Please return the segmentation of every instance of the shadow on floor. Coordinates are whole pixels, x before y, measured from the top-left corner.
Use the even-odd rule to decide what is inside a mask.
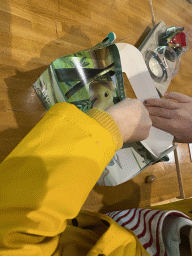
[[[82,208],[84,210],[88,210],[94,212],[99,212],[103,214],[113,211],[130,209],[131,208],[138,208],[140,203],[140,188],[137,184],[132,181],[134,180],[130,180],[126,182],[117,186],[112,187],[106,186],[102,186],[96,185],[90,193],[87,199]]]

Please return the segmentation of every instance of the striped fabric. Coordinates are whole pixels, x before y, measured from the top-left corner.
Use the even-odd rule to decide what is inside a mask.
[[[140,242],[148,253],[153,256],[167,256],[166,248],[163,242],[162,228],[166,217],[171,215],[172,216],[182,217],[186,219],[190,220],[190,218],[184,214],[178,211],[164,211],[135,208],[137,209],[132,209],[120,211],[116,211],[105,214],[110,217],[115,221],[121,226],[133,231],[138,238]]]

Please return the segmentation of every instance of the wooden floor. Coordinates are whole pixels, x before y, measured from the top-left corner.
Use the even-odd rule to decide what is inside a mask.
[[[144,38],[153,26],[152,13],[149,0],[66,0],[0,0],[0,7],[0,162],[2,162],[31,129],[35,126],[45,113],[44,108],[33,89],[32,85],[52,61],[64,55],[89,48],[102,41],[109,32],[115,32],[118,39],[129,38],[129,43],[138,47]],[[176,169],[174,153],[170,153],[170,161],[166,163],[159,163],[150,167],[132,180],[116,187],[103,187],[95,186],[83,208],[93,211],[104,212],[132,207],[144,206],[180,196],[180,191],[177,173],[178,167],[181,173],[185,197],[192,197],[192,191],[191,185],[192,179],[192,169],[189,153],[188,144],[179,144],[178,153],[179,165]],[[182,93],[192,97],[192,88],[191,84],[192,72],[192,51],[191,47],[192,39],[192,5],[186,0],[153,0],[153,7],[156,24],[162,20],[169,26],[179,26],[184,27],[189,39],[189,49],[181,59],[179,72],[172,81],[168,90]],[[151,184],[145,184],[145,177],[150,174],[157,176],[155,182]]]

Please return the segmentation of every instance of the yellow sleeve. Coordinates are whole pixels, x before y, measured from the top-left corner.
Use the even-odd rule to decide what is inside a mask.
[[[67,223],[67,219],[72,219],[77,216],[89,193],[96,183],[103,171],[114,155],[116,150],[120,149],[123,145],[122,138],[119,138],[119,131],[114,121],[108,114],[101,110],[93,109],[86,114],[81,111],[74,105],[67,103],[56,103],[45,115],[40,121],[27,135],[0,165],[0,179],[1,183],[0,190],[0,255],[41,255],[46,256],[55,251],[59,238],[59,234],[65,230]],[[47,251],[47,245],[49,245],[49,250]]]

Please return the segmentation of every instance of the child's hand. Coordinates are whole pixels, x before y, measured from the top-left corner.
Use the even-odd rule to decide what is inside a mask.
[[[178,93],[174,92],[170,92],[165,94],[165,99],[147,99],[147,104],[143,103],[149,112],[152,123],[153,126],[167,132],[171,133],[175,137],[174,140],[175,142],[186,143],[192,143],[192,98],[188,96]],[[170,100],[169,99],[177,100],[177,102]]]
[[[152,123],[148,112],[141,102],[141,101],[134,99],[129,99],[127,98],[122,101],[106,109],[105,112],[109,113],[113,118],[116,122],[121,132],[123,139],[123,143],[128,142],[132,142],[145,140],[149,136],[149,132],[152,125]]]

